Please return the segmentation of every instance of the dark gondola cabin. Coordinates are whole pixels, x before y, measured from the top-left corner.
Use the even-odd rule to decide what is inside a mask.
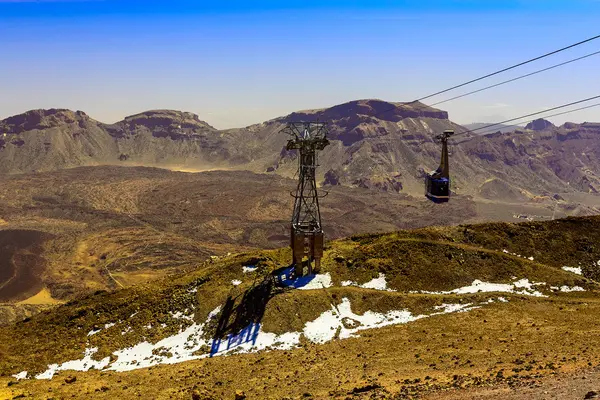
[[[448,138],[454,134],[453,130],[448,130],[435,138],[438,139],[442,142],[442,152],[440,165],[437,170],[434,171],[426,176],[426,196],[431,200],[437,203],[448,202],[450,195],[449,161],[447,142]]]

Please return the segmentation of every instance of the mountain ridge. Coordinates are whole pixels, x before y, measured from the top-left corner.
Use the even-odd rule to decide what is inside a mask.
[[[140,165],[192,171],[211,169],[244,169],[259,173],[273,173],[292,178],[297,170],[296,153],[285,150],[287,139],[281,131],[287,122],[303,120],[320,120],[328,122],[330,144],[319,156],[321,168],[317,170],[317,180],[324,185],[340,185],[414,194],[421,193],[423,177],[439,163],[440,145],[433,140],[436,134],[448,128],[462,133],[466,129],[448,119],[448,113],[416,102],[396,103],[375,99],[353,100],[327,108],[298,111],[260,123],[241,128],[218,130],[193,113],[171,110],[149,110],[126,117],[121,121],[111,124],[96,121],[83,112],[62,109],[34,110],[0,121],[0,173],[15,173],[55,170],[88,165]],[[509,191],[527,193],[524,198],[579,191],[596,193],[600,191],[600,147],[595,132],[600,132],[600,125],[591,123],[581,124],[568,123],[558,128],[544,123],[541,129],[533,131],[522,129],[507,133],[499,132],[483,136],[466,133],[450,143],[454,192],[485,197],[505,191],[481,187],[495,177],[507,183]]]

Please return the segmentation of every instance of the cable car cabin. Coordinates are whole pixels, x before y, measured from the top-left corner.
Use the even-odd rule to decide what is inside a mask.
[[[437,170],[427,175],[425,184],[426,188],[426,197],[437,203],[448,202],[450,197],[449,161],[447,143],[448,138],[454,134],[454,131],[448,130],[435,138],[442,141],[442,152],[440,165]]]
[[[447,178],[442,178],[436,179],[433,175],[428,175],[426,179],[426,196],[431,200],[437,203],[448,202],[449,198],[450,190],[449,191],[450,184],[450,180]]]

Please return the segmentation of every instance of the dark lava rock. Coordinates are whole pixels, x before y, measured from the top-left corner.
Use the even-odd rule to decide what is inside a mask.
[[[244,392],[240,390],[239,390],[235,392],[235,400],[245,400],[246,398],[246,396]]]
[[[334,186],[340,185],[340,179],[339,174],[336,170],[331,169],[325,173],[324,178],[323,185],[327,185]]]

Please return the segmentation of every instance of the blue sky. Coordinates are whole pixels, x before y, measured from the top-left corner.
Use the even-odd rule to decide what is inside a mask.
[[[598,26],[600,2],[591,0],[537,1],[293,1],[213,2],[191,1],[0,1],[0,118],[35,108],[58,107],[83,110],[102,122],[115,122],[125,116],[149,109],[165,108],[191,111],[218,128],[241,127],[302,109],[324,107],[362,98],[378,98],[390,101],[409,101],[600,33]],[[600,56],[595,56],[569,66],[439,106],[448,111],[452,120],[460,123],[496,121],[600,94]],[[468,91],[598,50],[599,40],[464,89]],[[554,122],[600,120],[600,107],[557,118]],[[431,99],[430,103],[464,92],[460,90]]]

